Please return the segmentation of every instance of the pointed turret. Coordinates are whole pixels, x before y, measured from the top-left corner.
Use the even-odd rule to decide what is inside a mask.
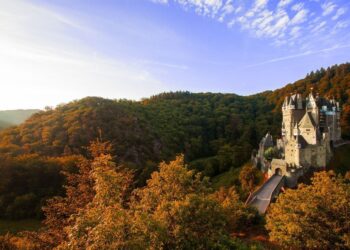
[[[288,106],[289,109],[295,109],[295,97],[293,94],[291,97],[290,95]]]
[[[316,126],[320,125],[319,124],[320,118],[318,104],[319,100],[313,96],[312,89],[308,97],[308,99],[306,107],[306,112],[311,114],[314,122],[315,122]]]
[[[299,136],[300,134],[299,126],[298,123],[295,123],[293,130],[293,135],[295,136]]]
[[[307,110],[317,109],[317,102],[315,97],[314,97],[312,92],[311,91],[308,97],[307,104],[306,106]]]

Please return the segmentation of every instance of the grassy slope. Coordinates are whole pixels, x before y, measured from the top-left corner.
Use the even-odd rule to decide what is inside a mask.
[[[14,234],[21,231],[25,230],[32,231],[38,230],[40,227],[41,223],[39,220],[31,219],[27,219],[25,220],[20,220],[16,221],[8,220],[0,220],[0,235],[3,235],[9,232]]]
[[[238,186],[240,185],[239,178],[239,174],[241,170],[241,166],[240,168],[235,168],[216,176],[211,179],[212,184],[214,189],[218,189],[221,187],[225,187]]]

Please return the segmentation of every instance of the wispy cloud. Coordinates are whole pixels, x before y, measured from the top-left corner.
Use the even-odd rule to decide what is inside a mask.
[[[336,13],[332,18],[332,20],[336,20],[340,17],[346,13],[347,9],[344,7],[342,7],[338,9]]]
[[[295,15],[292,19],[291,22],[291,24],[298,24],[303,22],[307,20],[307,15],[309,11],[306,9],[301,8]]]
[[[138,61],[140,64],[147,65],[152,65],[161,66],[169,68],[177,69],[182,70],[188,70],[189,68],[188,66],[180,64],[167,63],[165,62],[150,60],[140,60]]]
[[[291,7],[291,10],[295,11],[299,11],[303,9],[304,5],[304,3],[300,2],[295,4]]]
[[[261,62],[256,64],[252,64],[246,67],[246,68],[250,68],[279,62],[303,57],[313,55],[327,53],[332,51],[346,48],[350,48],[350,44],[346,44],[344,45],[336,45],[332,47],[318,50],[311,50],[300,53],[295,54],[282,57],[275,58]]]
[[[284,7],[292,3],[294,1],[292,0],[281,0],[278,4],[278,6],[279,8]]]
[[[333,40],[338,36],[343,37],[344,35],[341,31],[347,27],[343,24],[350,20],[350,16],[345,15],[349,4],[341,0],[314,0],[310,1],[294,0],[281,0],[277,1],[269,0],[249,0],[245,1],[239,0],[234,1],[232,0],[150,0],[165,3],[173,2],[182,6],[187,10],[194,9],[196,14],[212,17],[218,21],[226,24],[228,28],[233,28],[237,27],[260,39],[267,39],[271,41],[271,44],[278,46],[284,45],[291,46],[305,47],[305,43],[310,44],[320,45],[320,41]],[[317,37],[311,32],[317,32],[318,39],[314,40]]]
[[[330,2],[326,2],[323,4],[321,6],[323,10],[323,11],[322,15],[325,16],[329,15],[330,14],[335,10],[337,6],[332,2],[328,1]]]

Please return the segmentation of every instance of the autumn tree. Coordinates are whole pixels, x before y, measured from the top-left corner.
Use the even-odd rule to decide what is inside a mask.
[[[126,205],[130,194],[133,181],[133,176],[130,170],[125,169],[121,166],[117,166],[112,160],[112,156],[106,152],[104,144],[94,144],[89,148],[93,149],[94,159],[91,164],[91,177],[93,180],[94,197],[87,205],[76,214],[71,215],[71,219],[75,222],[66,228],[68,239],[59,245],[57,249],[128,249],[132,248],[131,231],[131,220]]]
[[[251,193],[257,185],[261,182],[262,178],[262,175],[260,171],[250,163],[246,163],[248,164],[245,164],[240,172],[239,177],[240,182],[243,190],[248,192]]]
[[[228,223],[227,224],[227,230],[230,232],[235,232],[249,230],[250,227],[255,225],[259,223],[261,218],[255,208],[246,205],[240,201],[240,198],[234,187],[226,188],[223,187],[211,195],[222,207],[222,210]],[[244,227],[241,226],[244,225]]]
[[[0,235],[0,249],[3,250],[36,250],[41,249],[40,246],[39,246],[35,244],[29,239],[23,236],[16,235],[18,236],[16,236],[8,233],[4,235]]]
[[[350,249],[350,186],[344,182],[343,178],[335,176],[333,173],[319,172],[314,175],[311,185],[301,185],[295,190],[288,190],[279,196],[276,203],[271,205],[267,215],[267,223],[266,227],[270,232],[270,239],[282,245],[294,248],[309,249]]]
[[[65,196],[57,196],[48,200],[46,204],[42,209],[46,218],[43,221],[43,228],[38,233],[26,232],[27,236],[31,238],[33,242],[40,245],[41,249],[51,249],[61,243],[67,238],[66,227],[71,226],[75,223],[74,215],[78,214],[79,211],[85,208],[87,204],[91,202],[95,194],[94,185],[94,180],[91,174],[93,167],[93,159],[99,157],[102,153],[107,154],[111,149],[111,144],[107,142],[101,142],[98,140],[92,142],[88,148],[91,160],[83,157],[79,158],[76,170],[64,171],[61,173],[66,177]]]
[[[68,240],[63,242],[57,249],[208,249],[231,244],[227,227],[228,222],[222,204],[210,196],[210,191],[207,179],[202,180],[200,176],[189,170],[185,166],[183,157],[179,157],[174,161],[168,164],[162,163],[158,172],[154,172],[146,187],[135,190],[129,207],[128,201],[132,183],[132,174],[127,170],[115,166],[110,155],[103,154],[94,159],[92,174],[94,181],[95,196],[91,202],[75,216],[73,216],[75,223],[67,228]]]
[[[215,195],[211,195],[207,179],[201,179],[201,176],[193,171],[187,169],[182,156],[178,156],[176,160],[168,164],[161,163],[158,172],[154,172],[144,188],[139,189],[134,192],[134,197],[131,206],[134,211],[135,235],[144,246],[148,249],[208,249],[228,247],[229,243],[229,226],[230,220],[227,216],[231,210],[231,205],[226,194],[221,198]],[[232,194],[235,198],[233,202],[238,201],[237,195]]]
[[[78,167],[78,173],[63,172],[66,178],[67,183],[65,186],[66,192],[66,196],[57,196],[49,199],[43,209],[45,217],[43,221],[43,229],[36,233],[28,233],[43,247],[41,248],[50,249],[64,240],[68,236],[64,230],[65,227],[72,225],[73,221],[71,216],[78,213],[78,211],[86,206],[92,199],[94,194],[93,185],[93,181],[90,177],[91,166],[89,160],[81,157]]]
[[[16,250],[18,249],[16,245],[14,244],[12,240],[12,236],[9,234],[5,234],[7,235],[0,235],[0,249],[3,250]]]
[[[62,249],[210,249],[235,248],[237,244],[230,236],[233,231],[238,230],[243,225],[248,226],[256,216],[256,212],[245,208],[234,189],[223,190],[213,193],[211,189],[207,178],[203,178],[185,165],[183,156],[178,157],[170,163],[161,163],[158,171],[154,172],[145,187],[132,190],[133,186],[133,175],[131,171],[114,163],[111,155],[104,151],[105,146],[98,144],[94,144],[89,148],[93,149],[93,159],[88,166],[89,170],[85,179],[90,181],[88,187],[92,186],[92,198],[85,200],[86,205],[78,207],[76,203],[72,208],[67,202],[72,200],[57,200],[59,204],[50,204],[46,227],[44,232],[39,235],[43,241],[41,249],[49,248]],[[74,197],[68,190],[76,190],[81,185],[76,185],[67,189],[67,198]],[[54,223],[59,223],[60,217],[64,226],[58,225],[54,228]],[[57,239],[56,247],[53,239]],[[67,204],[67,208],[62,207]]]

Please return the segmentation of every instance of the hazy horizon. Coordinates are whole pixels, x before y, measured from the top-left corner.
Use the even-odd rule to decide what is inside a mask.
[[[113,100],[123,100],[123,99],[127,100],[136,101],[140,101],[143,99],[151,98],[152,96],[157,95],[164,93],[177,92],[186,92],[189,90],[177,90],[173,91],[169,90],[170,91],[167,91],[156,93],[146,97],[141,97],[137,99],[127,98],[115,98],[111,97],[95,96],[84,96],[80,98],[73,99],[66,102],[57,103],[56,105],[45,105],[41,107],[37,107],[31,108],[32,107],[24,108],[4,109],[0,109],[0,112],[7,111],[12,111],[31,110],[43,110],[47,107],[51,108],[55,108],[57,106],[66,104],[86,98],[91,97],[101,98]],[[210,91],[204,92],[194,92],[190,91],[190,93],[195,94],[207,93],[216,94],[235,94],[241,96],[248,96],[261,93],[265,91],[244,95],[240,95],[236,93],[230,92],[214,92]],[[272,90],[264,90],[267,91],[274,91]]]
[[[49,2],[42,0],[0,0],[2,8],[0,12],[0,80],[2,84],[0,95],[0,110],[27,109],[42,109],[46,106],[54,106],[88,96],[100,96],[104,98],[140,100],[162,92],[177,91],[233,93],[240,95],[249,95],[278,88],[302,78],[310,71],[349,61],[350,49],[350,14],[350,2],[345,0],[252,0],[248,1],[238,0],[120,0],[86,1],[54,0]]]

